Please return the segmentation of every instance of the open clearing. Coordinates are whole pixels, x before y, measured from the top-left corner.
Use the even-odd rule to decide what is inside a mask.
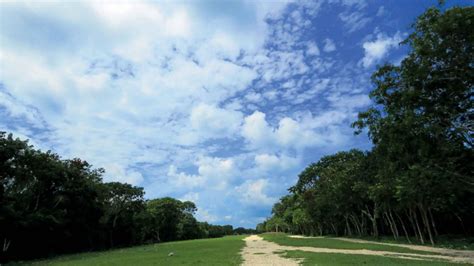
[[[240,265],[242,261],[240,253],[245,243],[242,239],[246,236],[227,236],[220,238],[191,240],[161,243],[101,252],[93,252],[62,256],[49,260],[43,260],[24,263],[30,265],[72,265],[77,266],[88,265],[98,265],[102,266],[115,265],[162,265],[166,266],[171,265]],[[174,256],[168,256],[172,251]]]
[[[39,265],[247,265],[343,265],[358,265],[362,264],[377,265],[465,265],[474,264],[474,251],[463,251],[412,245],[384,243],[363,240],[340,238],[312,237],[289,236],[285,234],[268,233],[260,235],[244,236],[234,236],[212,239],[207,239],[171,242],[100,252],[93,252],[62,256],[54,259],[25,262],[18,264]]]
[[[359,264],[364,263],[388,265],[386,264],[435,265],[446,265],[451,264],[456,265],[463,264],[474,264],[474,251],[463,251],[412,245],[394,244],[388,244],[371,241],[341,238],[302,237],[298,236],[288,236],[284,234],[263,234],[264,242],[270,241],[279,244],[274,248],[278,252],[287,251],[284,255],[288,258],[293,258],[304,259],[302,264],[308,264],[313,265],[318,263],[335,265],[338,264]]]

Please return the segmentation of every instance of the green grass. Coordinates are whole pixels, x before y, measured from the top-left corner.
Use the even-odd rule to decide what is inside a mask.
[[[102,266],[109,265],[240,265],[242,259],[239,253],[245,243],[242,239],[246,236],[230,236],[221,238],[181,241],[156,244],[99,252],[82,253],[73,255],[67,255],[48,260],[43,260],[20,263],[30,265],[98,265]],[[174,252],[174,256],[168,256],[169,252]]]
[[[474,237],[468,237],[456,235],[441,235],[436,239],[434,247],[446,248],[462,250],[474,250]],[[376,237],[367,236],[363,237],[355,237],[358,239],[362,239],[371,241],[375,241],[384,243],[405,244],[410,244],[431,246],[428,239],[425,244],[422,244],[413,238],[410,239],[412,243],[409,243],[406,239],[402,237],[396,240],[392,237],[388,236]]]
[[[428,254],[435,254],[437,253],[429,252],[412,250],[407,248],[390,246],[378,244],[355,243],[329,238],[290,238],[287,234],[279,233],[266,233],[261,236],[266,240],[274,242],[280,245],[289,246],[302,246],[323,248],[338,249],[365,249],[379,251],[387,251],[405,253]]]
[[[433,266],[462,265],[468,265],[466,264],[461,264],[437,261],[422,261],[384,257],[380,256],[362,255],[336,254],[315,253],[311,252],[297,251],[288,251],[282,256],[289,258],[299,259],[303,259],[303,265],[385,265],[428,265]]]

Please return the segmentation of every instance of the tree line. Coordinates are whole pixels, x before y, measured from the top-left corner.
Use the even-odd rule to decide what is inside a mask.
[[[311,164],[299,174],[297,183],[289,189],[289,193],[273,206],[271,217],[257,226],[257,231],[281,231],[311,235],[331,234],[340,236],[391,235],[396,239],[403,238],[410,242],[415,238],[418,242],[434,244],[439,234],[451,234],[474,235],[474,155],[473,151],[474,117],[474,7],[455,7],[444,11],[437,8],[430,8],[416,20],[412,27],[414,31],[401,43],[409,47],[409,53],[399,65],[388,64],[378,67],[372,78],[374,89],[369,93],[374,105],[358,114],[358,119],[353,124],[357,134],[367,132],[374,145],[370,151],[350,150],[322,157],[319,161]]]
[[[96,250],[167,241],[215,237],[243,233],[248,233],[248,229],[240,228],[235,229],[230,225],[221,226],[197,221],[194,215],[197,210],[196,205],[189,201],[182,201],[169,197],[145,200],[143,188],[124,183],[114,182],[104,183],[101,178],[105,170],[92,168],[90,164],[80,159],[62,160],[56,153],[39,151],[25,141],[14,137],[10,134],[0,131],[0,263],[12,260],[20,260],[45,257],[66,253]]]

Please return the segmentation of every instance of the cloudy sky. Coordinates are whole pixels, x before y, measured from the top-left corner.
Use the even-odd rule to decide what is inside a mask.
[[[410,32],[409,26],[426,7],[436,5],[437,1],[361,1],[355,0],[277,1],[192,0],[186,1],[73,1],[0,2],[0,131],[11,132],[44,150],[52,150],[65,158],[79,157],[106,170],[105,181],[121,181],[144,187],[148,198],[168,196],[196,202],[199,209],[197,217],[213,223],[252,227],[269,215],[272,205],[297,180],[297,175],[307,164],[318,160],[321,156],[353,148],[368,149],[371,145],[366,136],[354,136],[350,124],[359,112],[369,105],[370,75],[378,64],[386,62],[399,63],[408,51],[397,44]],[[466,5],[468,1],[452,1],[448,4]]]

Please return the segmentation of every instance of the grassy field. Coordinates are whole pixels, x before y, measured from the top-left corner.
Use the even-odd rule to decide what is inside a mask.
[[[147,245],[101,252],[93,252],[62,256],[47,260],[42,260],[14,263],[10,265],[72,265],[76,266],[87,265],[194,265],[240,265],[243,261],[240,253],[246,243],[242,240],[247,236],[231,236],[221,238],[181,241]],[[283,247],[283,251],[273,251],[283,257],[298,259],[305,265],[421,265],[463,265],[439,261],[424,261],[410,260],[401,258],[370,255],[362,255],[327,253],[318,253],[306,251],[287,250]],[[285,234],[268,233],[260,235],[265,239],[283,246],[296,247],[310,247],[336,249],[387,251],[403,253],[407,256],[416,256],[413,254],[437,254],[428,252],[411,250],[407,248],[390,246],[379,244],[354,243],[330,238],[291,238]],[[255,250],[254,254],[261,255],[264,260],[266,253],[260,253],[261,250]],[[174,256],[167,256],[172,252]]]
[[[318,253],[299,251],[288,251],[284,254],[281,254],[285,257],[299,259],[304,258],[302,265],[385,265],[420,265],[441,266],[454,265],[452,266],[469,265],[465,264],[452,263],[436,261],[420,261],[394,258],[378,256],[362,255],[334,254],[335,253],[327,254]]]
[[[120,249],[109,251],[85,253],[63,256],[54,259],[20,263],[23,265],[72,265],[76,266],[85,265],[163,265],[240,265],[242,259],[239,253],[244,245],[243,236],[229,236],[221,238],[181,241],[156,244]],[[167,255],[171,252],[175,253],[172,257]]]
[[[302,246],[323,248],[340,249],[365,249],[379,251],[387,251],[405,253],[430,254],[436,254],[431,252],[419,251],[415,251],[407,248],[390,246],[385,245],[381,244],[354,243],[335,239],[327,238],[289,238],[286,234],[276,233],[266,233],[261,236],[266,240],[274,242],[280,245],[289,246]]]
[[[455,249],[462,250],[474,250],[474,237],[468,237],[457,235],[440,235],[436,240],[435,247]],[[427,246],[431,246],[429,242],[423,244],[411,237],[411,244],[404,238],[399,238],[398,240],[394,240],[392,236],[388,236],[374,237],[366,236],[364,237],[355,237],[361,239],[380,242],[384,243],[407,244],[423,245]]]

